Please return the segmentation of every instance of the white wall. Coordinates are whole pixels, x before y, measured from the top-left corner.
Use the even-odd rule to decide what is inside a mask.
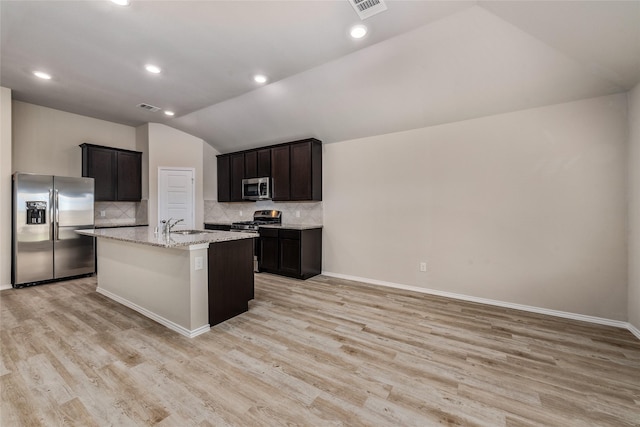
[[[143,200],[148,200],[149,196],[149,132],[149,128],[147,124],[136,128],[136,146],[135,150],[142,152],[142,166],[141,171],[142,197]]]
[[[150,123],[142,127],[147,127],[148,137],[149,192],[148,206],[149,226],[158,226],[158,167],[182,167],[195,169],[195,222],[196,228],[203,228],[203,213],[204,209],[203,192],[203,140],[170,127],[155,123]]]
[[[217,200],[217,161],[216,156],[221,153],[206,143],[203,146],[203,194],[205,200]]]
[[[156,124],[149,124],[136,128],[13,100],[13,164],[12,171],[73,176],[81,176],[81,149],[79,145],[84,142],[143,152],[142,179],[142,191],[143,199],[148,198],[149,224],[153,226],[157,221],[157,168],[161,166],[192,167],[196,168],[196,224],[203,224],[203,144],[202,140],[167,126]]]
[[[629,321],[633,327],[640,331],[640,84],[628,93],[629,103],[629,165],[629,271],[628,308]]]
[[[12,159],[12,113],[11,90],[0,86],[0,289],[11,288],[11,235],[12,225],[11,218],[12,200],[11,179],[12,169],[11,165]]]
[[[112,147],[132,150],[136,149],[135,127],[123,125],[13,100],[13,171],[68,176],[81,176],[82,160],[80,144],[85,142]]]
[[[627,320],[626,171],[626,143],[627,139],[626,96],[621,94],[499,115],[472,120],[326,145],[324,156],[324,209],[323,270],[328,273],[381,281],[615,320]],[[417,271],[420,261],[427,262],[427,273]]]

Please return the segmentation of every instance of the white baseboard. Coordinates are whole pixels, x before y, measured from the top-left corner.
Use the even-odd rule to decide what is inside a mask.
[[[97,286],[96,292],[97,292],[117,302],[134,310],[155,321],[180,334],[187,337],[192,338],[209,331],[211,326],[207,324],[193,330],[190,330],[171,321],[136,304],[110,292]]]
[[[10,284],[3,284],[5,285],[0,285],[0,290],[12,289],[12,285]]]
[[[537,307],[483,298],[448,292],[378,280],[323,271],[322,274],[326,276],[383,286],[433,295],[472,302],[514,309],[541,314],[558,317],[627,329],[633,334],[640,339],[640,331],[628,322],[614,320],[592,316]]]

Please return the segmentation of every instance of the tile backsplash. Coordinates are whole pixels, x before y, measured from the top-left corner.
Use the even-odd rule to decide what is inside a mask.
[[[220,203],[214,200],[204,200],[204,221],[214,223],[231,223],[231,222],[252,220],[254,211],[261,210],[273,209],[282,211],[282,219],[283,223],[292,225],[303,224],[323,224],[323,209],[322,202],[283,202],[263,201],[231,203]]]
[[[95,202],[94,207],[94,212],[95,226],[119,226],[147,224],[148,220],[147,211],[147,200],[143,200],[139,202]]]
[[[280,202],[266,201],[231,203],[220,203],[214,200],[204,200],[204,222],[228,223],[253,219],[253,213],[257,210],[275,209],[282,211],[282,223],[295,225],[300,224],[323,224],[323,209],[322,202]],[[140,202],[95,202],[94,208],[95,226],[100,227],[111,226],[144,225],[148,224],[147,207],[147,199]]]

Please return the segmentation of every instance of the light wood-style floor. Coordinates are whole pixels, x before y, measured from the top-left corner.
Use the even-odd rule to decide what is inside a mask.
[[[251,302],[249,312],[217,326],[205,334],[190,340],[96,293],[96,280],[92,278],[1,292],[1,352],[0,375],[2,395],[0,426],[141,426],[268,426],[291,425],[322,426],[429,426],[434,425],[495,426],[640,426],[640,341],[625,330],[322,277],[300,281],[260,273],[256,277],[256,299]]]

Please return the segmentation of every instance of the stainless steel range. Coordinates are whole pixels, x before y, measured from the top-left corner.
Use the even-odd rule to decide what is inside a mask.
[[[254,212],[253,219],[252,221],[247,221],[235,222],[231,224],[231,231],[244,232],[258,232],[260,226],[265,225],[274,225],[281,224],[282,220],[282,212],[277,210],[260,210]]]
[[[275,210],[260,210],[254,212],[253,221],[245,221],[235,222],[231,224],[231,231],[240,232],[253,232],[257,233],[259,231],[259,227],[265,225],[277,225],[282,223],[282,215],[281,211]],[[260,239],[255,239],[254,250],[254,272],[259,272],[259,261],[261,254]]]

